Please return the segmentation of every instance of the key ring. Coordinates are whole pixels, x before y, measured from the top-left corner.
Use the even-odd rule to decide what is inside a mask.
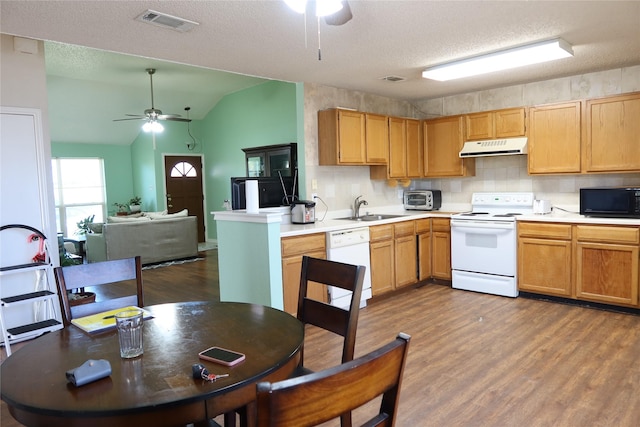
[[[192,367],[192,374],[194,379],[200,379],[212,382],[219,378],[228,377],[230,374],[210,374],[206,368],[201,364],[193,364]]]

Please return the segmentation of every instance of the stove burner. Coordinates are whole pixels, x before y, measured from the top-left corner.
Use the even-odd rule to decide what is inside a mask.
[[[500,214],[492,215],[495,217],[511,217],[515,216],[522,215],[521,213],[508,213],[504,214]]]
[[[468,212],[460,214],[462,216],[474,216],[489,215],[489,213],[487,212]]]

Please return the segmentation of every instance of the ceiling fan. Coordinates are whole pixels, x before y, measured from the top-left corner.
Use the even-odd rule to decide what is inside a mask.
[[[316,11],[315,15],[318,17],[323,17],[326,23],[327,24],[337,26],[345,24],[352,19],[352,15],[349,4],[347,0],[313,0],[308,2],[315,7]],[[284,0],[285,3],[292,9],[298,13],[306,13],[307,5],[307,0]]]
[[[146,133],[150,131],[157,132],[161,132],[163,129],[162,125],[157,122],[164,120],[171,121],[190,122],[192,119],[184,118],[177,114],[163,114],[161,110],[155,108],[154,104],[153,81],[153,75],[157,70],[153,68],[146,69],[146,70],[150,77],[151,99],[151,108],[145,110],[143,115],[124,114],[128,118],[114,119],[114,121],[139,120],[143,120],[147,122],[143,125],[143,129]]]

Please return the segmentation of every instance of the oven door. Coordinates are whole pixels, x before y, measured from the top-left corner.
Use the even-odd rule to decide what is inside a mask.
[[[509,221],[455,220],[451,219],[451,251],[452,269],[456,270],[516,277],[516,242],[515,221]]]

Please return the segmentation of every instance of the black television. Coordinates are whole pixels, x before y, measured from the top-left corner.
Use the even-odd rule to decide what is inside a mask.
[[[247,180],[257,180],[259,193],[259,208],[285,206],[289,206],[293,200],[297,199],[299,194],[297,180],[291,176],[283,176],[282,179],[279,177],[231,177],[232,210],[246,209],[245,184]],[[285,195],[285,188],[286,190],[286,198]]]

